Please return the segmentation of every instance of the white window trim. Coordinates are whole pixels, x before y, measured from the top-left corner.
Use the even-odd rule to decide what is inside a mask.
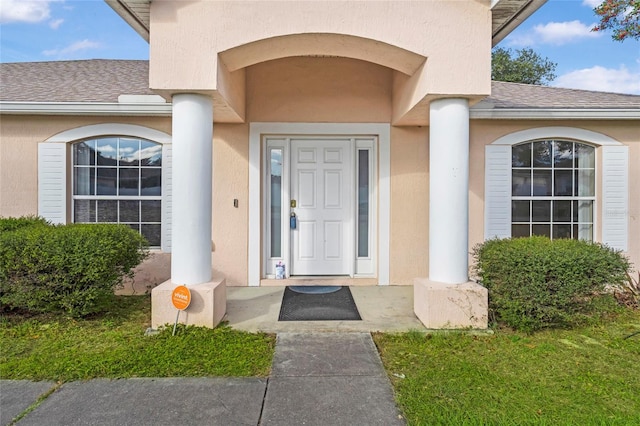
[[[125,135],[145,139],[162,144],[166,144],[171,143],[172,139],[170,135],[160,131],[153,129],[137,125],[113,123],[104,123],[102,124],[90,125],[72,129],[56,134],[45,141],[45,143],[68,143],[75,142],[80,140],[105,136]]]
[[[489,188],[489,183],[486,178],[491,172],[487,163],[489,147],[510,146],[535,140],[545,140],[562,139],[594,145],[608,151],[609,148],[618,150],[622,149],[628,155],[625,145],[606,135],[596,132],[579,128],[569,127],[553,126],[528,129],[508,134],[499,138],[488,146],[485,153],[485,239],[497,236],[503,238],[510,236],[510,227],[507,235],[495,231],[500,227],[496,227],[488,213],[492,208],[489,202],[496,204],[494,196],[498,199],[504,196],[497,193],[494,188]],[[600,187],[601,191],[596,190],[596,194],[601,193],[601,199],[597,199],[596,203],[601,204],[594,209],[594,241],[598,241],[596,229],[602,229],[601,241],[612,246],[614,249],[627,250],[627,238],[614,240],[608,236],[608,228],[622,227],[627,233],[628,211],[628,191],[626,191],[624,199],[618,204],[618,212],[623,211],[627,214],[612,217],[607,211],[608,207],[606,182],[608,181],[604,171],[605,165],[601,163],[600,170],[596,166],[596,188]],[[604,151],[596,150],[596,164],[600,164],[603,157],[607,155]],[[511,181],[509,172],[508,182],[504,182],[505,188],[508,186],[509,201],[511,198]],[[627,163],[626,176],[623,180],[628,183],[628,156]],[[613,226],[607,221],[617,220],[621,222]],[[600,223],[599,212],[602,212],[602,218],[604,223]],[[511,224],[511,215],[510,211],[506,213]],[[509,166],[511,163],[511,156],[509,155]]]
[[[262,225],[262,166],[261,156],[262,150],[262,135],[282,134],[297,135],[319,135],[340,136],[351,135],[356,136],[369,135],[378,137],[378,195],[379,199],[378,208],[378,285],[388,285],[390,280],[389,274],[390,220],[390,125],[381,123],[264,123],[256,122],[250,124],[249,147],[249,205],[248,266],[247,264],[249,286],[259,286],[262,275]]]
[[[67,212],[72,210],[67,208],[67,194],[72,192],[72,172],[68,167],[73,167],[73,163],[67,160],[70,144],[85,139],[98,138],[106,136],[128,136],[147,140],[163,145],[163,159],[162,174],[163,194],[161,198],[162,204],[162,251],[171,252],[170,239],[166,236],[170,234],[171,202],[171,191],[164,188],[170,188],[171,165],[171,158],[164,158],[173,141],[171,135],[157,130],[138,125],[115,123],[103,123],[101,124],[89,125],[67,130],[56,134],[39,144],[41,148],[59,146],[66,154],[52,159],[58,164],[53,164],[53,168],[58,170],[60,176],[65,176],[62,190],[52,193],[48,188],[48,183],[41,175],[42,158],[39,159],[38,198],[39,214],[47,219],[51,218],[56,223],[67,223]],[[45,211],[43,205],[45,199],[51,206],[52,201],[58,206],[55,211]]]
[[[551,139],[569,139],[578,142],[585,142],[600,146],[609,145],[622,145],[621,143],[603,134],[579,128],[554,126],[555,127],[542,127],[529,129],[512,133],[504,136],[491,143],[491,145],[513,145],[534,140]]]

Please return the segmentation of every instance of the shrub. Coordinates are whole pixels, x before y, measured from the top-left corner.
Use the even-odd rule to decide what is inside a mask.
[[[30,226],[49,225],[49,224],[44,218],[33,216],[27,216],[15,218],[11,217],[7,218],[0,218],[0,232],[12,231],[21,228]]]
[[[104,310],[113,296],[114,291],[131,272],[148,254],[146,240],[135,231],[124,225],[106,224],[74,224],[57,226],[40,224],[36,226],[18,226],[13,230],[0,233],[0,303],[3,309],[21,309],[33,312],[45,312],[64,311],[73,316],[84,316]],[[23,223],[18,220],[10,223]]]
[[[602,295],[608,285],[620,286],[626,279],[630,263],[621,253],[600,244],[583,241],[561,239],[552,241],[544,237],[533,237],[516,239],[490,240],[475,247],[473,251],[476,272],[489,292],[489,310],[495,319],[519,330],[532,331],[547,327],[569,324],[602,304],[594,303],[594,299]]]

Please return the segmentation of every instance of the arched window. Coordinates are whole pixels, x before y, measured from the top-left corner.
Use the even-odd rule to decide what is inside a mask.
[[[589,145],[565,140],[537,140],[512,146],[511,175],[511,237],[527,237],[533,235],[542,235],[553,239],[562,238],[593,240],[594,236],[595,168],[595,148]]]
[[[162,145],[144,139],[128,137],[101,137],[74,143],[72,147],[73,168],[72,217],[74,222],[89,223],[120,223],[125,224],[141,233],[149,242],[152,247],[161,246],[162,162]]]

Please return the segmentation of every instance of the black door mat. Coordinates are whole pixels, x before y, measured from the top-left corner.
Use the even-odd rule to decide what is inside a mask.
[[[317,288],[312,292],[300,292],[305,290],[297,286],[294,290],[289,287],[285,289],[278,321],[328,321],[351,320],[361,320],[361,318],[349,288],[350,287],[344,286],[335,291],[335,287],[331,287],[322,292]]]

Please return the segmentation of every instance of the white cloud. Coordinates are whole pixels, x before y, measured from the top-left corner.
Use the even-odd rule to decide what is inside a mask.
[[[512,35],[508,40],[509,46],[521,47],[528,46],[533,46],[537,44],[543,44],[562,45],[584,39],[598,38],[602,36],[602,32],[592,32],[591,29],[596,24],[587,25],[577,20],[572,21],[556,22],[535,25],[531,31]]]
[[[551,85],[557,87],[589,90],[633,94],[640,94],[640,71],[636,72],[630,71],[622,64],[619,69],[607,68],[600,66],[595,66],[591,68],[576,70],[559,76]]]
[[[41,22],[50,18],[50,2],[59,0],[0,0],[0,23],[20,22],[33,23]]]
[[[583,0],[582,5],[585,6],[589,7],[592,9],[598,6],[602,3],[603,0]]]
[[[49,22],[49,24],[50,28],[54,29],[54,30],[59,28],[60,26],[64,21],[64,19],[57,19]]]
[[[512,34],[508,39],[508,46],[521,47],[532,46],[535,44],[535,40],[534,36],[530,33],[525,33],[521,34]]]
[[[41,53],[47,56],[56,56],[54,55],[62,56],[69,55],[75,53],[79,51],[100,48],[101,44],[97,42],[86,39],[84,40],[75,42],[68,46],[60,49],[56,49],[46,50]]]
[[[598,32],[592,32],[591,29],[594,25],[588,25],[584,24],[578,20],[562,22],[550,22],[546,24],[540,24],[533,27],[536,38],[540,38],[543,43],[558,45],[569,43],[580,39],[589,38],[596,38],[602,36],[602,33]]]

